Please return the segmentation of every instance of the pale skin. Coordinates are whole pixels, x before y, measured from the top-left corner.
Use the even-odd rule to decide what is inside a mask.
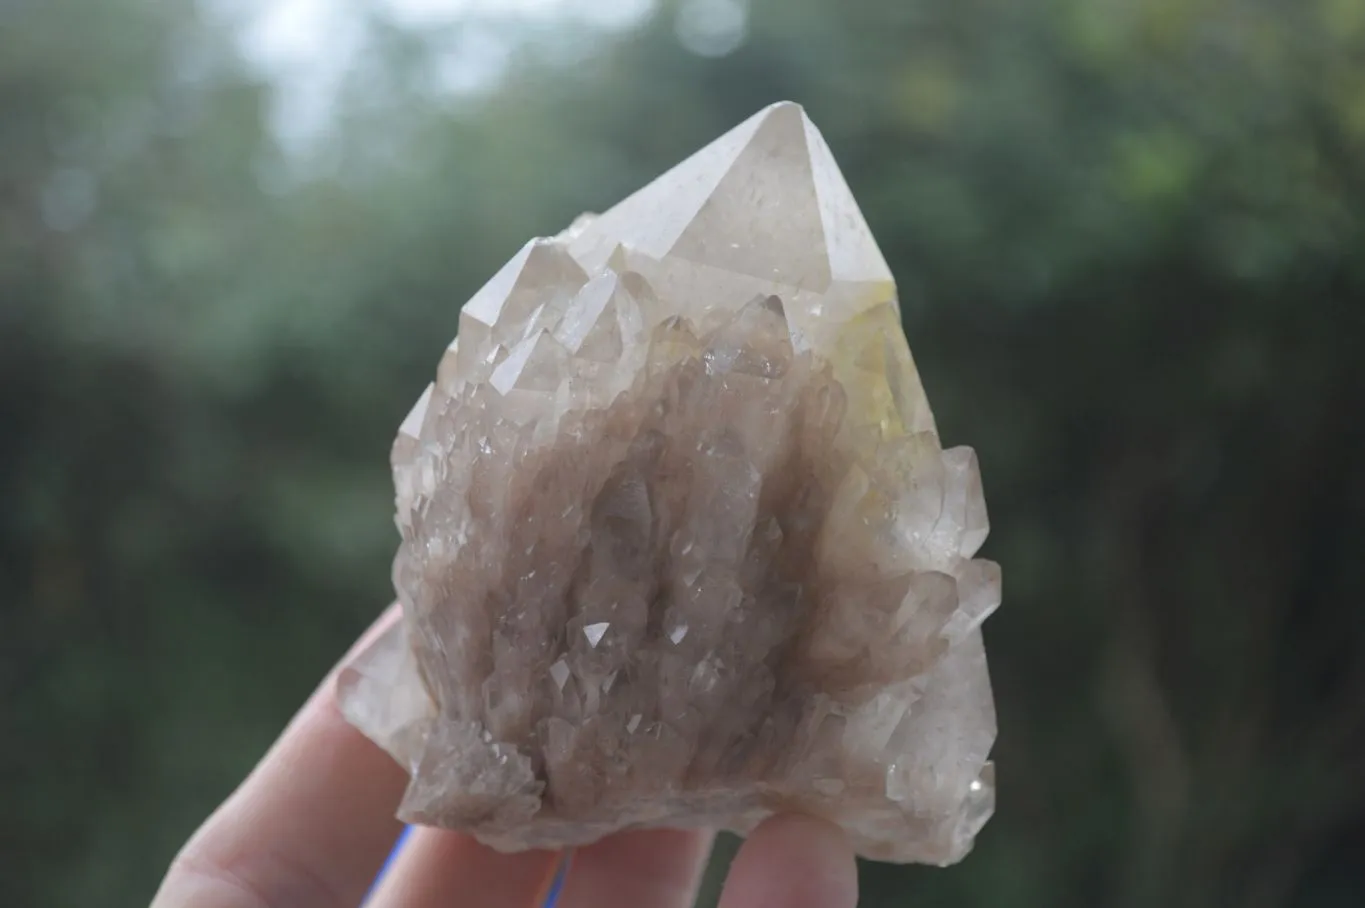
[[[407,779],[399,765],[344,720],[336,706],[333,675],[329,675],[246,779],[191,837],[172,863],[151,908],[357,908],[402,829],[394,814]],[[532,908],[556,856],[542,851],[503,856],[458,833],[422,828],[413,835],[367,905],[373,908]],[[802,816],[778,816],[762,824],[743,844],[732,866],[720,902],[721,908],[855,908],[858,897],[854,855],[840,830],[834,824]],[[623,833],[579,850],[558,903],[559,908],[691,908],[713,837],[709,833],[663,830]],[[357,648],[399,618],[392,608],[362,638]]]

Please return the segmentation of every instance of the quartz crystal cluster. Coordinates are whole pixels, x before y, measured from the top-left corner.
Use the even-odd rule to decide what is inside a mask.
[[[405,620],[344,668],[339,687],[344,714],[410,771],[402,819],[466,831],[500,850],[578,846],[623,828],[707,826],[745,832],[773,811],[798,810],[835,820],[870,859],[947,864],[964,857],[993,808],[994,709],[979,624],[1000,602],[999,568],[973,557],[988,531],[975,453],[942,446],[901,325],[893,278],[825,142],[799,105],[772,105],[601,216],[584,216],[558,237],[532,240],[461,309],[457,337],[400,430],[392,452],[401,545],[393,573]]]

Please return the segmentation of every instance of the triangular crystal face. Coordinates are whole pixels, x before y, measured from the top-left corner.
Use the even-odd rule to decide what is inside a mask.
[[[805,127],[807,119],[799,106],[789,104],[771,108],[760,119],[757,128],[669,253],[685,260],[824,293],[833,277]],[[806,256],[792,256],[793,249],[809,250]]]
[[[619,243],[658,260],[671,256],[716,268],[750,275],[773,283],[823,293],[835,282],[890,283],[893,277],[825,140],[799,104],[784,102],[766,108],[582,228],[570,247],[581,260],[593,265]]]

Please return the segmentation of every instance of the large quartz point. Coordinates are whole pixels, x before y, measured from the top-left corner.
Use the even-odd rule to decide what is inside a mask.
[[[975,454],[967,447],[943,449],[901,325],[893,278],[825,142],[797,104],[770,106],[604,214],[584,217],[556,238],[531,240],[461,310],[457,338],[400,430],[392,452],[401,543],[393,573],[405,620],[344,669],[339,687],[344,714],[411,773],[401,819],[465,831],[500,850],[573,847],[628,827],[718,827],[745,833],[773,811],[805,811],[840,823],[863,857],[944,865],[962,859],[994,807],[990,751],[996,728],[980,624],[1001,601],[998,566],[973,558],[989,529]]]

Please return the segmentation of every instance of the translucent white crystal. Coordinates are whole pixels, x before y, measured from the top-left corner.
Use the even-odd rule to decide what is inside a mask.
[[[745,832],[774,810],[803,810],[838,821],[867,858],[946,864],[962,858],[993,808],[994,711],[979,625],[1000,603],[999,568],[973,557],[989,529],[976,458],[969,448],[943,449],[900,322],[892,276],[824,140],[797,104],[774,104],[602,215],[583,217],[557,238],[532,240],[467,303],[437,377],[402,424],[392,450],[401,543],[393,575],[406,620],[342,672],[342,710],[412,773],[403,819],[465,830],[499,849],[567,847],[631,826],[713,826]]]

